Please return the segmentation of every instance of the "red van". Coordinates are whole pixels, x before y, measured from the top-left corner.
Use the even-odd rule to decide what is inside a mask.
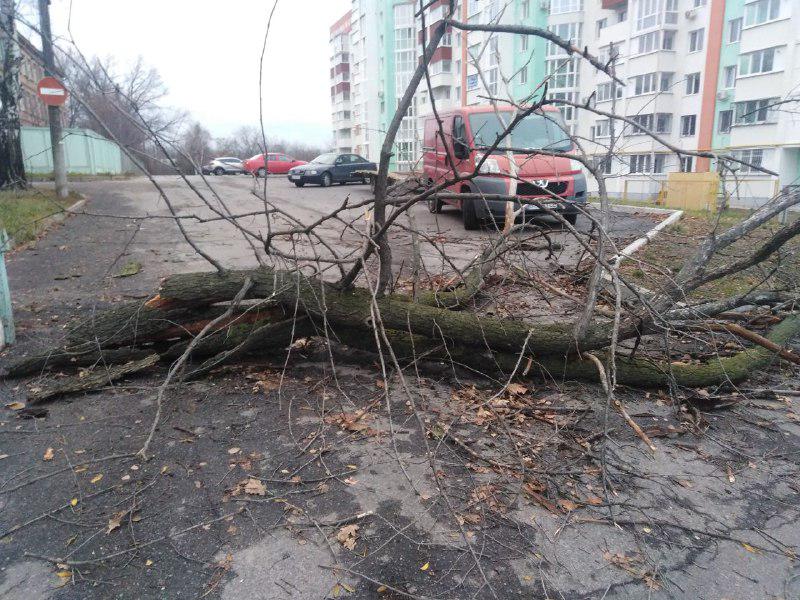
[[[578,213],[577,204],[585,204],[587,199],[586,179],[577,161],[565,157],[519,154],[514,156],[518,174],[516,178],[510,176],[507,151],[498,150],[485,160],[479,175],[469,181],[460,182],[449,187],[448,191],[457,193],[509,195],[512,190],[512,183],[516,183],[516,197],[537,199],[546,206],[561,213],[568,222],[574,225]],[[443,122],[445,143],[456,162],[456,170],[462,175],[472,174],[483,156],[482,148],[490,147],[515,115],[513,106],[465,106],[439,115]],[[556,107],[546,106],[523,119],[499,146],[520,149],[539,149],[560,152],[572,152],[574,148],[560,112]],[[434,184],[453,177],[453,170],[449,164],[435,118],[431,116],[424,124],[423,170],[430,183]],[[445,203],[461,208],[465,230],[477,229],[482,222],[492,219],[503,221],[506,201],[467,198],[463,200],[429,200],[429,211],[437,213]],[[526,205],[525,217],[533,219],[539,209],[532,205]]]

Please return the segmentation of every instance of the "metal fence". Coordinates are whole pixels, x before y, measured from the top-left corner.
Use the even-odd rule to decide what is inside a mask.
[[[93,175],[104,174],[121,174],[125,172],[122,152],[115,143],[90,130],[84,129],[64,129],[64,140],[67,172],[72,173]],[[48,174],[53,172],[53,167],[49,127],[21,127],[22,147],[26,171],[33,174]]]

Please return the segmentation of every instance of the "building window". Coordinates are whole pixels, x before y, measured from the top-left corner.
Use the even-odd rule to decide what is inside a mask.
[[[528,69],[527,65],[523,66],[520,72],[520,83],[522,84],[526,84],[528,80]]]
[[[724,67],[723,72],[723,85],[725,89],[732,89],[735,87],[737,71],[737,67],[738,66],[734,65]]]
[[[529,37],[526,35],[521,35],[520,38],[520,43],[521,51],[523,52],[527,52],[528,48]]]
[[[771,108],[778,102],[778,98],[769,98],[735,103],[735,125],[761,124],[770,122],[774,122],[774,114]]]
[[[629,135],[633,136],[636,135],[645,135],[648,131],[652,130],[654,115],[651,113],[647,114],[632,115],[629,119],[636,124],[636,127],[632,127]]]
[[[681,156],[680,159],[680,172],[692,172],[693,170],[694,157],[690,156]]]
[[[661,46],[663,50],[674,50],[676,33],[674,30],[664,30],[662,36],[662,46]]]
[[[596,102],[610,101],[615,93],[617,99],[622,99],[622,86],[614,82],[608,82],[598,85],[595,98]]]
[[[655,154],[653,158],[653,168],[652,173],[663,173],[664,171],[666,160],[667,155],[662,153],[658,154]]]
[[[660,45],[660,31],[655,31],[636,37],[637,45],[637,53],[642,54],[652,52],[659,49]]]
[[[599,19],[596,23],[596,35],[598,35],[599,36],[602,31],[603,30],[607,27],[608,23],[607,18],[602,18],[604,19]]]
[[[640,0],[637,5],[636,26],[636,31],[639,31],[653,27],[659,23],[660,5],[661,4],[659,0]]]
[[[693,0],[693,6],[694,8],[698,8],[706,5],[706,0]]]
[[[704,40],[704,29],[698,29],[689,32],[689,52],[699,52],[703,50]]]
[[[523,0],[521,3],[521,15],[522,19],[528,19],[530,14],[530,4],[529,0]]]
[[[767,48],[765,49],[756,51],[741,55],[739,65],[739,76],[743,76],[761,73],[768,73],[777,70],[776,59],[776,48]]]
[[[632,154],[629,158],[629,172],[633,174],[636,173],[651,173],[651,166],[652,154]]]
[[[742,19],[740,16],[739,18],[731,20],[728,25],[728,43],[734,43],[739,42],[741,38],[742,23]]]
[[[565,40],[570,40],[575,46],[581,46],[582,23],[578,22],[572,22],[570,23],[563,23],[549,26],[549,30]],[[560,47],[548,41],[547,48],[547,57],[558,56],[567,56],[566,51]]]
[[[656,118],[656,133],[661,134],[668,134],[671,132],[672,120],[672,115],[669,113],[657,113]]]
[[[733,118],[733,110],[729,109],[720,111],[719,116],[719,120],[718,129],[719,133],[729,133],[731,129]]]
[[[559,14],[582,11],[583,9],[583,0],[551,0],[550,7],[550,14]]]
[[[652,93],[659,91],[665,92],[670,90],[672,83],[672,73],[650,73],[639,75],[628,79],[632,83],[633,95],[635,96]]]
[[[488,86],[487,91],[490,96],[495,97],[497,93],[498,70],[496,67],[487,71],[487,84]]]
[[[681,117],[681,136],[686,137],[695,135],[696,131],[696,122],[697,120],[696,115],[685,115]]]
[[[752,149],[743,149],[734,151],[730,154],[735,158],[749,164],[745,165],[739,165],[739,172],[744,173],[763,174],[763,172],[754,167],[761,167],[765,164],[765,159],[769,158],[769,152],[770,151],[758,148]]]
[[[686,95],[691,95],[698,94],[700,90],[700,72],[696,73],[691,73],[686,76]]]
[[[593,138],[608,137],[610,136],[610,120],[605,119],[596,121],[595,125],[593,128]]]
[[[756,25],[779,18],[780,14],[781,0],[756,0],[745,5],[744,23],[744,27]]]
[[[578,72],[579,66],[578,59],[567,59],[547,60],[547,74],[551,89],[573,88],[578,87],[579,79]]]

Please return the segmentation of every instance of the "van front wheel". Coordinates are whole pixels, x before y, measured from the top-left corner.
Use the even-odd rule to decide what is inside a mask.
[[[565,220],[571,225],[574,226],[576,223],[578,215],[577,213],[571,213],[573,214],[569,214],[563,215]]]
[[[480,225],[475,207],[475,203],[473,199],[469,198],[461,201],[462,219],[465,230],[478,230]]]

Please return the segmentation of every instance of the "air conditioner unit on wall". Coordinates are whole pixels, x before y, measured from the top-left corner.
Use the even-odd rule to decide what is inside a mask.
[[[719,100],[723,101],[728,99],[729,97],[729,92],[725,90],[724,90],[717,92],[716,98]]]
[[[541,0],[539,4],[539,6],[542,11],[545,11],[549,12],[550,10],[550,4],[549,0]]]
[[[696,16],[697,12],[696,9],[692,8],[693,9],[686,10],[685,13],[685,17],[690,20],[693,20]]]

